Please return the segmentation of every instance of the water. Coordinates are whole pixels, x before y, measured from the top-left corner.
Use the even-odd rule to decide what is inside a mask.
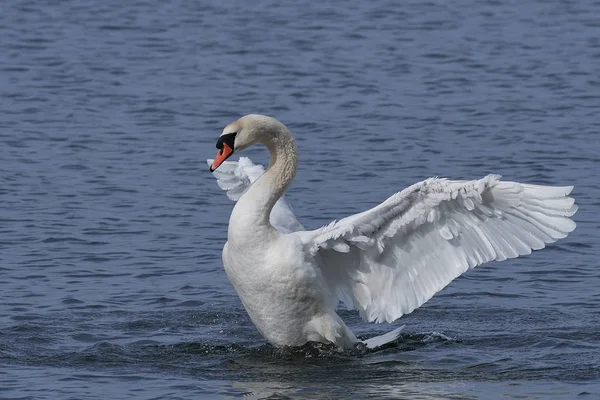
[[[282,4],[278,2],[210,2],[26,1],[6,0],[0,16],[0,397],[8,399],[176,399],[233,397],[262,398],[448,398],[597,398],[600,394],[600,276],[598,259],[600,135],[600,4],[596,1],[463,1],[457,2],[329,1]],[[224,125],[249,112],[271,114],[288,125],[298,139],[301,166],[288,197],[301,221],[310,229],[374,205],[408,185],[433,175],[465,179],[496,172],[507,179],[542,184],[575,184],[578,229],[566,239],[531,256],[478,268],[457,280],[421,308],[395,323],[408,325],[399,342],[381,351],[339,353],[325,346],[277,350],[265,343],[252,325],[222,271],[220,254],[232,205],[215,183],[205,164]],[[356,333],[366,337],[390,330],[393,326],[364,324],[354,312],[340,312]],[[254,149],[246,154],[258,162],[267,162],[266,150]]]

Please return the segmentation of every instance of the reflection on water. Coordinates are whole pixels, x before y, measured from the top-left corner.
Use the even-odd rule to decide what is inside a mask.
[[[360,387],[361,389],[359,393],[349,391],[345,384],[324,386],[307,384],[300,387],[296,385],[277,382],[232,382],[232,388],[242,394],[245,399],[253,400],[266,399],[321,399],[325,397],[331,399],[364,398],[366,397],[404,399],[408,400],[419,399],[426,400],[449,399],[477,399],[478,397],[464,395],[464,384],[458,385],[463,390],[453,391],[451,385],[444,384],[410,383],[380,384],[376,382],[364,382]]]
[[[591,392],[586,392],[586,385],[581,386],[567,383],[519,381],[499,382],[473,382],[458,380],[451,382],[423,383],[415,382],[403,382],[402,375],[398,374],[397,381],[393,383],[381,382],[375,379],[371,382],[360,380],[354,383],[352,391],[342,383],[335,385],[304,384],[300,386],[295,382],[288,383],[263,381],[259,382],[232,382],[231,387],[235,393],[226,398],[237,398],[240,394],[245,399],[257,400],[262,399],[319,399],[326,398],[330,399],[369,398],[389,398],[407,400],[427,400],[450,399],[454,400],[519,398],[550,399],[567,398],[574,395],[584,396],[590,396]]]

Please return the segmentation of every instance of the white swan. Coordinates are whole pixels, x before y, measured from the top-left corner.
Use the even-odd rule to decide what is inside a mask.
[[[480,180],[460,181],[430,178],[393,195],[378,206],[312,231],[305,231],[282,196],[294,177],[297,166],[297,149],[290,131],[280,122],[267,116],[248,115],[225,127],[217,143],[218,154],[215,160],[207,160],[220,185],[233,200],[237,200],[229,221],[228,240],[223,249],[223,261],[226,272],[253,322],[264,337],[275,346],[298,346],[310,341],[332,343],[341,347],[350,347],[360,342],[335,312],[340,301],[353,308],[367,321],[391,322],[419,307],[454,279],[469,269],[492,260],[500,261],[529,253],[565,236],[577,227],[570,218],[577,210],[574,199],[568,196],[573,187],[551,187],[500,181],[498,175],[489,175]],[[225,161],[232,153],[241,151],[256,143],[264,144],[272,154],[267,172],[242,157],[238,163]],[[366,341],[368,347],[376,347],[398,338],[399,329]]]

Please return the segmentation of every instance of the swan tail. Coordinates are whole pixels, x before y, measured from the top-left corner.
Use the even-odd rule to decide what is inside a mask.
[[[407,325],[402,325],[402,326],[382,335],[377,336],[363,341],[369,349],[374,349],[382,346],[391,342],[395,340],[399,337],[401,332],[405,327]]]

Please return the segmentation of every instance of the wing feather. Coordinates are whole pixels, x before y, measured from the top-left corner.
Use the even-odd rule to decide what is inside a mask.
[[[528,254],[558,239],[566,237],[577,226],[570,218],[577,210],[574,199],[568,196],[573,187],[552,187],[501,181],[499,175],[488,175],[482,179],[473,181],[454,181],[436,178],[430,178],[393,195],[381,204],[369,210],[332,223],[314,231],[296,232],[309,252],[318,262],[333,292],[349,307],[357,308],[364,319],[377,322],[392,321],[420,306],[457,277],[469,269],[493,260],[499,261]]]
[[[221,189],[225,190],[227,195],[231,200],[236,201],[244,194],[254,181],[256,181],[265,171],[262,165],[254,164],[248,157],[240,157],[238,161],[224,161],[220,167],[212,173],[217,179],[217,183]],[[290,205],[283,195],[276,203],[270,215],[270,221],[272,225],[282,233],[289,233],[304,230],[304,228],[297,219]],[[210,159],[206,161],[210,167],[213,160]]]

